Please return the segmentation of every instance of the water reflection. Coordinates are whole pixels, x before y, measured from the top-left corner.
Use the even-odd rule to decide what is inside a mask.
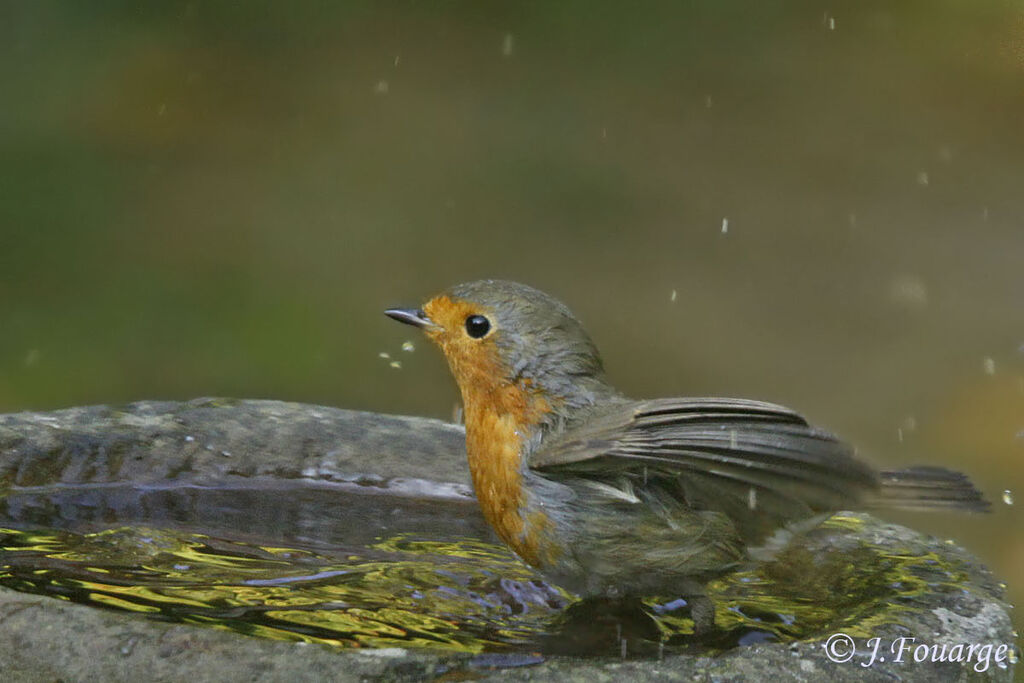
[[[851,632],[878,627],[871,617],[898,604],[910,609],[923,594],[959,580],[958,568],[944,566],[936,556],[884,551],[852,538],[861,522],[838,516],[785,552],[777,561],[715,581],[709,589],[717,607],[717,631],[707,638],[696,639],[684,600],[667,596],[638,603],[578,602],[532,573],[489,535],[472,514],[457,520],[458,506],[375,495],[338,495],[337,491],[212,491],[189,488],[137,493],[135,500],[119,487],[103,487],[83,496],[73,491],[47,494],[50,506],[21,500],[22,519],[11,519],[0,533],[0,586],[106,608],[142,613],[156,619],[216,627],[267,638],[321,643],[339,647],[409,647],[484,652],[663,655],[669,652],[715,652],[760,642],[811,638],[840,628]],[[115,509],[146,513],[149,523],[107,525]],[[254,497],[275,500],[275,516],[251,507]],[[185,520],[183,508],[200,514]]]

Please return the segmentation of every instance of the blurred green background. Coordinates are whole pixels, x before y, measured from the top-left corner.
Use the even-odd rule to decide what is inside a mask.
[[[995,503],[993,516],[899,516],[902,521],[970,546],[1008,583],[1012,599],[1024,600],[1024,181],[1024,5],[1006,0],[593,3],[587,2],[33,1],[0,6],[0,412],[207,395],[288,399],[370,410],[449,417],[458,397],[440,355],[380,313],[387,306],[416,304],[445,286],[482,276],[516,279],[550,291],[572,306],[602,348],[612,380],[633,396],[733,394],[784,402],[846,437],[878,464],[934,463],[967,470]],[[1006,489],[1019,494],[1016,506],[1002,502]]]

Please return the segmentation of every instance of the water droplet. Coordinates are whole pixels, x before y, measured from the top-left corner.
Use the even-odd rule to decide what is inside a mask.
[[[892,303],[908,308],[924,308],[928,302],[928,285],[920,278],[911,274],[903,274],[894,278],[889,287],[889,296]]]
[[[1012,493],[1009,489],[1003,491],[1002,498],[1003,502],[1007,505],[1013,505],[1014,501]]]
[[[389,363],[390,367],[397,369],[400,369],[402,366],[400,361],[395,360]]]
[[[127,656],[131,654],[138,641],[138,637],[130,637],[120,649],[121,654]]]
[[[415,348],[414,344],[410,341],[405,341],[402,345],[402,350],[406,352],[414,352]]]

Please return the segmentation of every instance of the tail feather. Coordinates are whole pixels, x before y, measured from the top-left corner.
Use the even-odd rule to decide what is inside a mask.
[[[881,471],[879,489],[868,502],[874,507],[898,508],[916,510],[946,510],[984,512],[990,511],[990,504],[963,473],[942,468],[926,466],[918,466],[900,470]]]

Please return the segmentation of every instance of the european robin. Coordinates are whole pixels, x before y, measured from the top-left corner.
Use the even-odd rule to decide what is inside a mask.
[[[855,457],[851,448],[787,408],[760,401],[723,398],[673,398],[637,401],[625,397],[608,384],[599,352],[582,326],[563,303],[533,288],[513,282],[486,280],[459,285],[427,301],[421,309],[389,309],[386,315],[421,329],[444,353],[463,397],[468,463],[481,512],[500,538],[524,561],[555,583],[583,596],[622,599],[654,595],[686,597],[698,632],[707,632],[714,625],[714,609],[703,588],[708,580],[768,556],[798,530],[815,525],[836,510],[872,507],[985,510],[989,505],[963,474],[931,466],[880,472]]]

